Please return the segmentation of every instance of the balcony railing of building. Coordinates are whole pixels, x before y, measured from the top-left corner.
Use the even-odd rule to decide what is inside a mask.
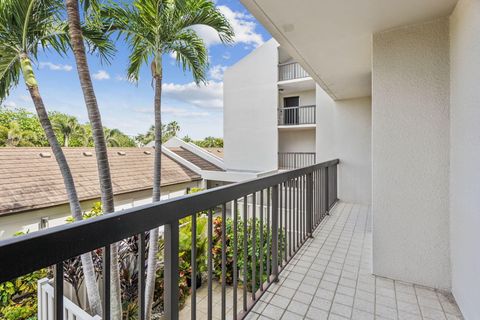
[[[277,281],[279,273],[311,235],[337,200],[337,166],[340,160],[332,160],[327,162],[273,175],[138,207],[13,238],[0,242],[0,283],[53,265],[54,310],[50,310],[56,320],[65,319],[65,308],[63,295],[64,261],[93,250],[103,256],[103,271],[99,277],[103,294],[103,319],[110,319],[110,293],[111,244],[127,239],[135,244],[138,278],[138,319],[145,319],[145,273],[146,231],[164,226],[163,249],[163,312],[166,319],[179,319],[179,220],[191,216],[191,246],[189,250],[191,258],[191,268],[187,271],[191,279],[197,279],[200,270],[204,270],[202,275],[207,278],[208,319],[212,319],[213,307],[221,313],[221,318],[225,320],[227,307],[227,286],[231,295],[233,288],[233,301],[229,301],[229,306],[233,305],[232,314],[234,319],[243,319],[273,281]],[[198,265],[197,220],[200,216],[207,220],[207,259],[204,266]],[[194,284],[190,287],[191,319],[197,319],[197,290]],[[212,283],[216,279],[221,285],[221,299],[214,301],[212,294]],[[213,247],[212,236],[217,233],[220,228],[220,247]],[[214,251],[221,259],[221,263],[212,264]],[[227,237],[227,220],[233,235]],[[231,278],[231,282],[227,282],[227,266]]]
[[[288,80],[299,79],[309,77],[308,73],[303,69],[299,63],[295,62],[289,62],[291,63],[287,63],[279,64],[278,69],[278,73],[279,81],[284,81]]]
[[[284,107],[278,109],[278,115],[279,125],[299,125],[316,124],[316,105],[309,105],[307,106]]]
[[[313,165],[315,162],[316,155],[315,152],[279,152],[278,155],[279,169],[295,169]]]

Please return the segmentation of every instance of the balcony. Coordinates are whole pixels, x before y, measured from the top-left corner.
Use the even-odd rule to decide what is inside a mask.
[[[455,303],[451,294],[425,287],[372,275],[372,236],[370,206],[338,202],[307,241],[279,275],[279,281],[271,285],[253,308],[247,319],[303,319],[318,320],[335,319],[339,320],[350,319],[401,319],[436,319],[463,319],[459,309]]]
[[[295,169],[308,166],[315,164],[315,160],[316,156],[315,152],[278,152],[278,168],[284,170]]]
[[[146,231],[163,226],[163,254],[158,268],[162,268],[162,312],[164,319],[223,319],[227,318],[241,319],[247,316],[273,283],[278,282],[280,271],[289,269],[289,263],[306,242],[337,201],[337,168],[339,159],[210,190],[191,195],[184,196],[36,232],[0,242],[0,284],[40,269],[48,268],[51,279],[41,279],[43,286],[48,286],[42,292],[48,292],[48,299],[39,298],[40,302],[47,300],[46,306],[39,304],[39,320],[64,319],[72,317],[71,298],[64,297],[68,290],[64,290],[65,271],[64,262],[84,253],[95,251],[100,258],[98,278],[103,297],[111,297],[111,244],[127,241],[130,245],[128,254],[132,256],[134,262],[130,266],[138,275],[136,294],[129,292],[138,311],[138,319],[145,319],[144,300],[145,275]],[[110,319],[110,298],[104,298],[103,319]],[[185,275],[190,279],[206,278],[199,288],[192,281],[185,290]],[[190,232],[186,237],[192,241],[185,252],[185,235],[179,232],[188,224]],[[206,245],[204,249],[198,244],[200,232],[205,232]],[[205,265],[197,259],[201,253],[206,255]],[[188,296],[186,304],[180,294]],[[98,315],[91,315],[93,319],[99,319]],[[183,268],[190,261],[190,268]]]
[[[306,78],[310,77],[307,72],[303,69],[299,63],[295,62],[289,62],[291,63],[287,63],[279,64],[278,69],[278,82],[285,81],[299,79]]]
[[[316,105],[311,105],[307,106],[284,107],[278,109],[278,126],[294,126],[311,125],[315,125],[316,121]]]

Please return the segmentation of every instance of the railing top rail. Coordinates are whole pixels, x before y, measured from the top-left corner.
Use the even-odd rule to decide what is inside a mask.
[[[312,155],[316,153],[314,152],[278,152],[278,154],[294,154],[292,155],[299,154],[305,154]]]
[[[30,234],[0,241],[0,283],[11,279],[57,263],[95,249],[103,247],[148,230],[171,223],[194,213],[213,208],[217,205],[231,201],[311,172],[320,168],[333,166],[339,163],[338,159],[306,167],[234,184],[180,197],[121,211],[82,221],[43,230]]]
[[[300,106],[284,107],[280,107],[278,108],[283,110],[287,109],[292,109],[307,108],[313,108],[317,106],[315,105],[302,105]]]
[[[294,61],[290,61],[290,62],[279,63],[278,65],[279,67],[284,66],[297,64],[297,65],[301,66],[298,62]]]

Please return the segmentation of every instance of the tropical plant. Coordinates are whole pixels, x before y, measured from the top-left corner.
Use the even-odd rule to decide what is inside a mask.
[[[162,137],[162,143],[164,143],[173,137],[177,135],[180,130],[180,126],[176,121],[172,121],[172,122],[165,124],[162,123],[161,127]],[[145,134],[138,134],[135,138],[139,145],[144,146],[151,142],[155,140],[155,127],[156,126],[152,125]]]
[[[22,130],[18,122],[14,121],[11,121],[8,126],[0,126],[0,134],[1,144],[8,147],[19,147],[24,146],[22,147],[34,146],[37,139],[35,133],[31,131]]]
[[[222,148],[223,146],[223,139],[219,138],[211,137],[206,137],[206,138],[202,140],[194,141],[195,144],[201,147],[206,148]]]
[[[47,276],[47,269],[42,269],[40,270],[15,279],[14,280],[5,282],[0,284],[0,318],[7,320],[34,319],[37,313],[37,281]]]
[[[109,59],[109,53],[113,50],[113,46],[109,40],[104,28],[98,21],[96,11],[98,2],[93,0],[84,1],[84,12],[81,16],[78,0],[66,0],[66,8],[68,21],[70,41],[75,59],[79,78],[83,94],[92,131],[97,163],[101,194],[102,207],[106,213],[111,213],[115,211],[114,204],[113,189],[107,151],[107,144],[105,139],[101,117],[90,74],[85,45],[86,38],[82,28],[82,22],[81,17],[84,17],[84,25],[88,27],[88,30],[96,35],[97,45],[105,49],[98,52],[105,59]],[[122,311],[119,267],[118,264],[118,245],[115,243],[111,245],[111,317],[116,320],[121,319]]]
[[[62,0],[5,0],[0,2],[0,100],[4,99],[8,94],[11,88],[18,84],[21,74],[34,104],[39,120],[62,174],[72,214],[76,219],[81,220],[81,208],[70,169],[55,133],[46,110],[38,85],[32,64],[37,58],[38,52],[47,48],[64,55],[68,47],[68,37],[66,31],[66,26],[61,19]],[[91,254],[87,253],[82,256],[82,264],[84,271],[90,305],[93,312],[101,314],[101,304],[99,290],[96,284]]]
[[[255,225],[256,231],[255,235],[256,247],[256,251],[253,253],[253,241],[252,232],[254,223],[253,219],[249,219],[245,222],[240,216],[237,222],[237,278],[240,284],[245,285],[250,292],[252,288],[252,257],[256,256],[256,263],[257,277],[254,282],[257,289],[261,284],[267,280],[266,272],[267,268],[266,259],[272,259],[271,254],[268,249],[267,240],[270,237],[270,244],[272,234],[264,223],[263,230],[260,227],[260,221],[256,218]],[[221,281],[222,267],[222,231],[223,221],[221,216],[214,219],[213,239],[212,240],[213,244],[212,253],[213,259],[214,273],[217,279]],[[228,217],[226,221],[226,244],[225,248],[226,252],[226,284],[230,286],[233,282],[234,268],[234,242],[233,219]],[[247,223],[247,260],[244,262],[244,252],[243,247],[244,235],[244,223]],[[263,265],[263,271],[261,280],[258,272],[260,269],[260,255],[261,251],[264,262]],[[281,236],[279,239],[279,250],[281,251],[285,247],[284,240]],[[243,283],[243,271],[245,266],[247,269],[246,276],[247,284]],[[263,248],[260,245],[260,235],[263,231]]]
[[[153,190],[153,202],[160,201],[162,128],[161,121],[161,101],[163,72],[162,61],[164,54],[174,54],[178,65],[185,71],[189,69],[192,73],[194,81],[198,84],[206,81],[206,72],[208,65],[208,56],[205,43],[192,27],[198,25],[202,25],[213,28],[217,33],[222,42],[233,42],[233,30],[225,16],[217,9],[214,2],[210,0],[135,0],[133,4],[124,6],[114,5],[107,10],[114,29],[120,31],[125,37],[131,49],[128,70],[128,78],[137,82],[142,65],[147,64],[150,68],[155,90],[154,104],[155,146]],[[146,318],[150,320],[155,280],[154,260],[156,259],[157,248],[155,239],[158,235],[158,229],[153,229],[150,240],[151,244],[148,256],[150,267],[147,271],[146,296]]]
[[[69,147],[69,142],[73,135],[85,135],[84,128],[80,125],[75,117],[69,116],[58,116],[53,119],[52,123],[54,128],[57,132],[62,138],[64,147]]]

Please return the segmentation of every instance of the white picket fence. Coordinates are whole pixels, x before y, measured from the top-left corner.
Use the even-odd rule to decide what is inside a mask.
[[[50,282],[50,279],[44,278],[38,281],[38,285],[37,289],[38,295],[38,320],[55,320],[54,311],[54,289]],[[83,310],[70,300],[64,296],[64,320],[99,320],[103,319],[99,316],[92,316]]]

